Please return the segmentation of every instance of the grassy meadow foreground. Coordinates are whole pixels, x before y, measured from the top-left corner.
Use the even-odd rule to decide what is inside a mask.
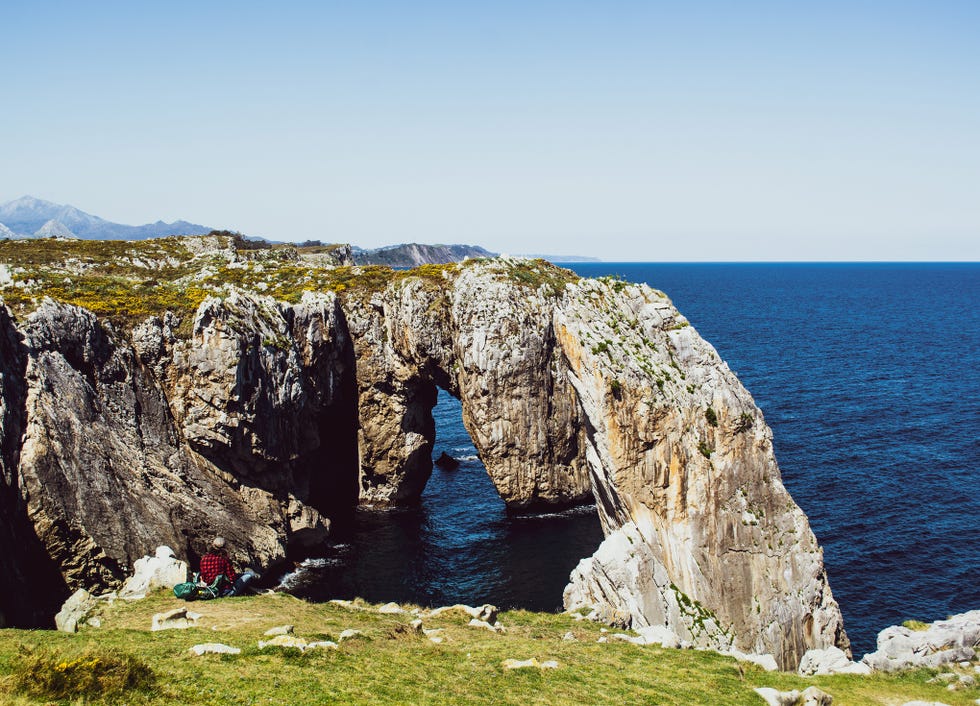
[[[898,705],[910,700],[940,701],[953,706],[972,704],[980,694],[977,688],[951,693],[941,683],[926,683],[936,673],[926,669],[897,675],[813,677],[767,672],[712,652],[661,649],[612,640],[600,644],[602,626],[561,615],[515,611],[500,613],[504,634],[466,625],[470,617],[454,610],[423,621],[425,629],[442,628],[440,645],[410,628],[413,614],[382,614],[372,605],[312,604],[281,594],[186,604],[161,591],[142,601],[103,604],[94,614],[102,626],[83,625],[76,635],[48,631],[0,630],[0,703],[13,705],[66,703],[187,704],[316,704],[333,703],[450,704],[473,703],[500,704],[762,704],[752,688],[802,689],[812,684],[831,694],[838,705]],[[36,689],[42,684],[56,685],[68,674],[81,680],[116,660],[123,672],[115,684],[129,683],[131,688],[99,697],[97,686],[65,698]],[[295,625],[295,635],[310,640],[336,640],[342,631],[355,628],[364,634],[341,642],[338,649],[301,650],[281,647],[257,649],[266,629],[286,624]],[[152,614],[184,606],[203,615],[195,628],[149,632]],[[195,644],[215,642],[241,648],[241,654],[195,656],[188,649]],[[504,659],[558,661],[558,669],[503,669]],[[562,638],[571,631],[576,641]]]

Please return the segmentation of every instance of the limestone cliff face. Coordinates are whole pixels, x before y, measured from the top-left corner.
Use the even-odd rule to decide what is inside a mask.
[[[513,508],[575,504],[595,498],[607,538],[596,554],[580,563],[564,596],[567,607],[591,606],[599,618],[636,626],[664,624],[688,642],[774,654],[782,665],[793,668],[808,648],[847,644],[839,611],[827,584],[820,550],[804,516],[781,484],[768,429],[748,392],[661,292],[623,282],[580,280],[544,263],[501,259],[402,273],[344,270],[344,294],[308,291],[290,304],[230,286],[199,304],[190,328],[172,312],[149,318],[130,330],[115,328],[84,309],[46,300],[15,322],[1,306],[0,544],[21,548],[0,560],[0,613],[20,611],[15,597],[31,571],[56,575],[54,594],[40,601],[39,615],[70,589],[115,587],[137,558],[166,543],[192,561],[215,532],[230,538],[239,561],[276,562],[293,546],[322,542],[331,513],[356,505],[385,507],[417,501],[430,474],[437,386],[461,398],[464,422],[500,496]]]
[[[804,515],[783,487],[771,444],[771,433],[748,392],[714,351],[660,293],[643,286],[584,281],[570,290],[555,316],[556,328],[590,432],[586,451],[593,477],[593,486],[607,539],[595,556],[580,563],[565,594],[566,606],[594,605],[603,616],[642,625],[667,625],[687,642],[773,654],[783,667],[795,667],[807,649],[832,645],[848,648],[839,609],[831,594],[822,563],[822,553]]]

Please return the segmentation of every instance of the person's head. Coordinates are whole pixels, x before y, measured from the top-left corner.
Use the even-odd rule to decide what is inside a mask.
[[[220,536],[216,536],[212,542],[212,552],[220,553],[225,551],[226,542],[224,538]]]

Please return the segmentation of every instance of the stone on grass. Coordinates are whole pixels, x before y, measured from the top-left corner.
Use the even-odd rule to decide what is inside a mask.
[[[505,632],[505,628],[499,624],[492,624],[488,622],[474,618],[467,623],[468,626],[486,629],[492,632],[497,633]]]
[[[184,608],[177,608],[172,610],[152,615],[151,631],[157,631],[169,629],[184,629],[195,626],[202,615],[195,613]]]
[[[802,692],[802,706],[831,706],[833,699],[831,695],[814,686],[810,686]]]
[[[275,636],[292,634],[294,630],[294,625],[283,625],[271,628],[264,632],[264,636]]]
[[[403,608],[396,603],[392,602],[383,605],[378,608],[378,612],[384,614],[402,614],[406,612]]]
[[[943,702],[926,702],[920,700],[904,702],[901,706],[949,706]]]
[[[831,646],[824,649],[812,649],[807,651],[803,657],[798,668],[798,673],[803,676],[845,674],[869,675],[872,671],[868,664],[851,661],[842,650],[835,646]]]
[[[347,640],[365,636],[362,631],[355,629],[344,629],[339,635],[338,640],[341,642]]]
[[[556,669],[560,667],[557,661],[551,660],[543,662],[539,662],[535,657],[527,660],[523,660],[507,659],[502,662],[502,665],[505,670],[522,669],[531,668],[544,670],[547,669]]]
[[[241,649],[233,647],[220,643],[203,643],[190,647],[189,651],[199,656],[206,654],[241,654]]]
[[[315,649],[338,649],[339,647],[337,643],[332,641],[328,641],[316,641],[308,643],[304,649],[304,651],[307,651]]]
[[[173,588],[176,584],[186,582],[188,573],[188,564],[176,558],[172,548],[165,546],[158,546],[153,557],[145,556],[135,561],[133,575],[126,580],[119,592],[119,597],[124,599],[135,600],[144,598],[148,592],[155,588]]]
[[[72,633],[77,632],[77,628],[86,616],[97,604],[97,599],[84,589],[78,589],[66,600],[59,612],[55,617],[56,630]]]
[[[980,643],[980,610],[975,610],[930,623],[922,630],[914,630],[904,626],[891,626],[881,631],[877,638],[877,650],[864,656],[861,660],[875,670],[890,671],[920,667],[937,668],[945,664],[973,660],[976,654],[974,646]]]
[[[681,642],[678,636],[671,630],[665,626],[660,625],[654,626],[639,627],[636,631],[645,640],[645,644],[659,644],[665,648],[677,648],[681,646]]]
[[[786,692],[782,692],[776,689],[768,687],[758,687],[753,690],[770,706],[799,706],[802,696],[798,690],[794,690]]]
[[[745,653],[738,650],[732,650],[728,653],[738,661],[754,664],[760,667],[766,671],[778,671],[778,666],[774,656],[770,654],[763,654]]]
[[[305,639],[286,634],[280,634],[267,641],[258,641],[258,647],[260,650],[269,647],[297,648],[303,650],[307,647],[308,643]]]
[[[460,611],[465,613],[473,619],[483,621],[492,624],[496,623],[497,618],[499,611],[497,607],[490,604],[484,604],[480,606],[474,607],[463,604],[456,604],[451,606],[445,606],[434,609],[428,612],[424,617],[429,618],[436,617],[444,613],[454,611]]]
[[[420,634],[424,634],[423,623],[422,619],[416,619],[410,622],[410,626],[416,633]]]
[[[573,642],[578,641],[574,634],[570,630],[563,635],[562,640],[568,642]]]

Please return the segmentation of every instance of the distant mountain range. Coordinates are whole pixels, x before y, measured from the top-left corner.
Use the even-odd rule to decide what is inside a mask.
[[[64,237],[86,239],[136,240],[176,235],[197,235],[212,232],[211,227],[180,220],[171,223],[159,222],[138,226],[115,223],[87,213],[73,206],[57,204],[30,196],[24,196],[0,205],[0,238],[31,238]],[[372,249],[350,248],[356,264],[376,264],[394,267],[413,267],[423,264],[440,264],[460,261],[466,258],[483,258],[494,257],[498,254],[477,246],[459,244],[447,245],[433,245],[410,243]],[[593,257],[530,255],[554,262],[576,262],[597,261]]]
[[[172,223],[159,222],[138,226],[127,225],[111,222],[84,212],[70,205],[62,205],[29,196],[25,196],[0,205],[0,237],[74,237],[85,239],[139,240],[174,235],[203,234],[212,231],[210,227],[179,220]]]
[[[456,244],[452,245],[429,245],[413,243],[381,247],[368,250],[352,246],[352,255],[357,264],[375,264],[393,267],[413,267],[423,264],[441,264],[460,261],[466,258],[485,258],[496,257],[497,254],[478,246]]]

